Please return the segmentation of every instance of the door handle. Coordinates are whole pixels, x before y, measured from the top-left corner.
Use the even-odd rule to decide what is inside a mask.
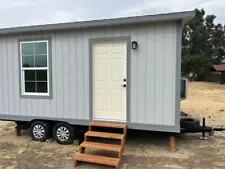
[[[126,87],[126,84],[124,84],[120,86]]]

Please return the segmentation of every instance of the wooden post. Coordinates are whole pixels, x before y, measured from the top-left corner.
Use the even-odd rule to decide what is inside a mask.
[[[16,132],[17,136],[21,136],[21,129],[20,129],[16,127]]]
[[[89,131],[92,131],[92,127],[89,123]]]
[[[170,136],[170,152],[175,152],[175,136]]]
[[[80,147],[79,150],[79,151],[82,155],[85,151],[85,147]]]
[[[74,158],[74,167],[77,167],[79,162]]]
[[[80,145],[84,140],[85,139],[82,138],[78,139],[78,145]]]

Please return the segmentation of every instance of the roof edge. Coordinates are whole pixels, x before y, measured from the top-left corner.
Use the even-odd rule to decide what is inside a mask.
[[[173,20],[183,20],[183,23],[185,23],[192,19],[195,15],[195,11],[183,11],[185,12],[166,13],[154,15],[149,15],[139,16],[127,17],[117,18],[98,20],[86,21],[76,22],[60,23],[54,24],[38,25],[28,26],[18,27],[6,28],[0,29],[0,35],[5,34],[23,33],[27,32],[48,31],[59,30],[74,29],[87,28],[96,27],[120,25],[129,24],[134,24],[150,22],[170,21]]]
[[[225,64],[220,64],[218,65],[213,65],[213,67],[216,71],[221,72],[223,71],[224,73],[225,69]]]

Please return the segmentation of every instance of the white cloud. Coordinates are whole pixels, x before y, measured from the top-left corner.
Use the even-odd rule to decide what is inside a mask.
[[[206,14],[215,14],[217,17],[216,21],[225,23],[225,17],[223,13],[223,9],[225,9],[225,1],[221,0],[160,0],[156,1],[148,0],[144,0],[142,3],[136,4],[132,7],[124,10],[114,15],[117,16],[132,16],[139,15],[156,14],[160,13],[177,12],[190,10],[194,10],[196,8],[200,8],[198,9],[204,8],[206,12]]]
[[[111,1],[101,0],[0,0],[0,27],[12,27],[26,25],[32,25],[45,24],[67,22],[76,21],[97,19],[127,16],[141,15],[162,13],[183,11],[184,10],[192,10],[196,8],[205,8],[207,14],[214,14],[218,17],[216,21],[221,22],[225,24],[225,15],[222,13],[225,8],[225,0],[138,0],[115,0]]]
[[[49,13],[46,17],[45,14],[46,12],[43,11],[43,13],[39,13],[38,15],[39,16],[34,19],[28,21],[21,24],[21,26],[26,25],[38,25],[43,24],[58,23],[69,22],[73,22],[77,21],[75,15],[71,13],[68,13],[64,11],[54,11],[53,13]]]
[[[164,0],[152,1],[144,0],[143,3],[138,4],[140,5],[136,5],[133,7],[120,12],[118,15],[123,16],[137,15],[152,14],[162,13],[175,12],[186,10],[192,10],[196,8],[196,7],[200,5],[201,6],[200,4],[209,2],[209,0],[195,0],[197,1],[188,0],[190,1],[184,0]],[[212,0],[210,0],[210,1],[214,1]]]
[[[6,10],[13,9],[17,8],[26,7],[34,3],[32,1],[20,0],[0,0],[0,10]]]

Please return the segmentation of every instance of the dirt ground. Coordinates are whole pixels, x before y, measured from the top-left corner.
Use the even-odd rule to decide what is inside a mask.
[[[133,134],[128,135],[124,156],[122,163],[122,169],[173,169],[225,169],[225,132],[218,132],[213,136],[203,141],[199,139],[200,134],[190,134],[178,135],[176,139],[176,152],[172,153],[169,152],[169,137],[163,134],[155,133],[150,133],[140,134],[139,135]],[[15,124],[11,122],[4,122],[0,121],[0,169],[73,169],[72,157],[75,155],[78,150],[78,145],[75,143],[72,145],[63,146],[51,141],[43,143],[32,141],[25,131],[21,137],[16,137],[14,129]],[[207,120],[211,126],[217,126],[225,123],[225,86],[207,83],[200,83],[194,82],[189,84],[188,99],[181,102],[181,109],[192,116],[198,118],[207,117]],[[84,163],[77,167],[79,169],[108,169],[112,167]]]

